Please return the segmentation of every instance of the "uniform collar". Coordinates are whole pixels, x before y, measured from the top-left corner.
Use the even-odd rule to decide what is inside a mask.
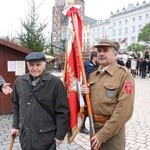
[[[107,72],[111,75],[113,75],[115,71],[117,66],[117,62],[116,61],[114,62],[110,65],[109,66],[106,70],[106,72]]]
[[[108,66],[102,69],[101,69],[100,65],[96,72],[96,76],[97,75],[101,72],[105,72],[105,71],[111,75],[113,75],[117,66],[117,62],[115,60],[115,62]]]

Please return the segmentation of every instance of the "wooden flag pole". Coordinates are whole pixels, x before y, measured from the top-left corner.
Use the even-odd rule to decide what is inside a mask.
[[[88,86],[86,77],[84,65],[82,56],[82,52],[79,38],[77,29],[76,24],[76,22],[75,17],[73,12],[72,11],[71,15],[73,27],[75,34],[77,44],[80,63],[82,71],[83,80],[83,84],[87,86]],[[86,100],[86,104],[87,106],[89,119],[90,127],[90,138],[95,135],[95,132],[93,120],[93,115],[92,110],[91,103],[90,99],[89,94],[86,94],[85,96]]]
[[[11,140],[9,150],[12,150],[14,142],[15,142],[15,137],[11,136]]]

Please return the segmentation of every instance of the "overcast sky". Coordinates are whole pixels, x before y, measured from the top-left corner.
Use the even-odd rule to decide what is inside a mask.
[[[20,19],[25,19],[25,15],[28,13],[29,7],[27,0],[5,0],[1,0],[0,9],[0,36],[4,36],[13,34],[17,31],[20,31]],[[111,11],[116,12],[117,9],[123,10],[122,9],[124,6],[126,9],[129,3],[133,3],[135,6],[138,1],[140,5],[142,4],[143,0],[85,0],[85,15],[96,19],[102,19],[109,18],[110,16]],[[40,14],[40,19],[42,20],[46,19],[48,21],[46,22],[51,22],[52,12],[52,6],[54,6],[54,4],[55,0],[44,0],[44,1],[40,8],[38,11]],[[36,0],[36,5],[39,5],[42,0]],[[149,2],[149,0],[146,0],[146,2]]]

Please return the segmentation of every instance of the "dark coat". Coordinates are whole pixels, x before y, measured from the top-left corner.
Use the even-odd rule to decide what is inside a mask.
[[[17,78],[14,85],[14,91],[13,89],[12,99],[14,111],[13,118],[13,128],[19,129],[21,134],[20,135],[20,141],[22,149],[32,150],[36,149],[37,150],[47,150],[52,144],[55,138],[60,139],[58,140],[63,140],[67,132],[69,124],[69,109],[67,99],[67,95],[61,80],[54,76],[49,74],[48,72],[44,72],[44,73],[37,84],[33,89],[36,95],[44,106],[47,106],[48,111],[52,113],[47,113],[43,107],[36,101],[33,95],[29,86],[32,86],[31,83],[30,75],[28,74],[23,75]]]
[[[0,92],[2,89],[2,87],[5,82],[5,81],[1,75],[0,78]]]
[[[140,69],[146,71],[146,66],[147,68],[148,62],[145,60],[143,60],[141,63]]]
[[[97,68],[99,65],[98,64],[94,64],[91,60],[88,60],[84,62],[84,64],[86,75],[87,80],[88,79],[93,70]]]

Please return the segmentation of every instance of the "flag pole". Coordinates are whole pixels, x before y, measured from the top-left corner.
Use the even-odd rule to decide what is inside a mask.
[[[65,74],[67,69],[67,60],[68,58],[67,57],[68,57],[68,49],[67,49],[67,46],[66,46],[66,52],[65,51],[64,72],[63,72],[63,80],[62,80],[65,86],[65,78],[66,78],[66,74]],[[68,43],[68,41],[65,42]],[[66,45],[67,45],[67,44]]]
[[[87,86],[88,86],[86,77],[84,65],[82,56],[82,52],[79,38],[77,29],[76,24],[76,22],[75,17],[73,12],[71,12],[71,15],[73,27],[75,34],[76,39],[79,58],[82,71],[83,80],[83,84]],[[95,135],[95,132],[93,120],[93,115],[92,110],[91,103],[90,99],[89,94],[86,94],[85,96],[88,113],[90,126],[90,138]]]

